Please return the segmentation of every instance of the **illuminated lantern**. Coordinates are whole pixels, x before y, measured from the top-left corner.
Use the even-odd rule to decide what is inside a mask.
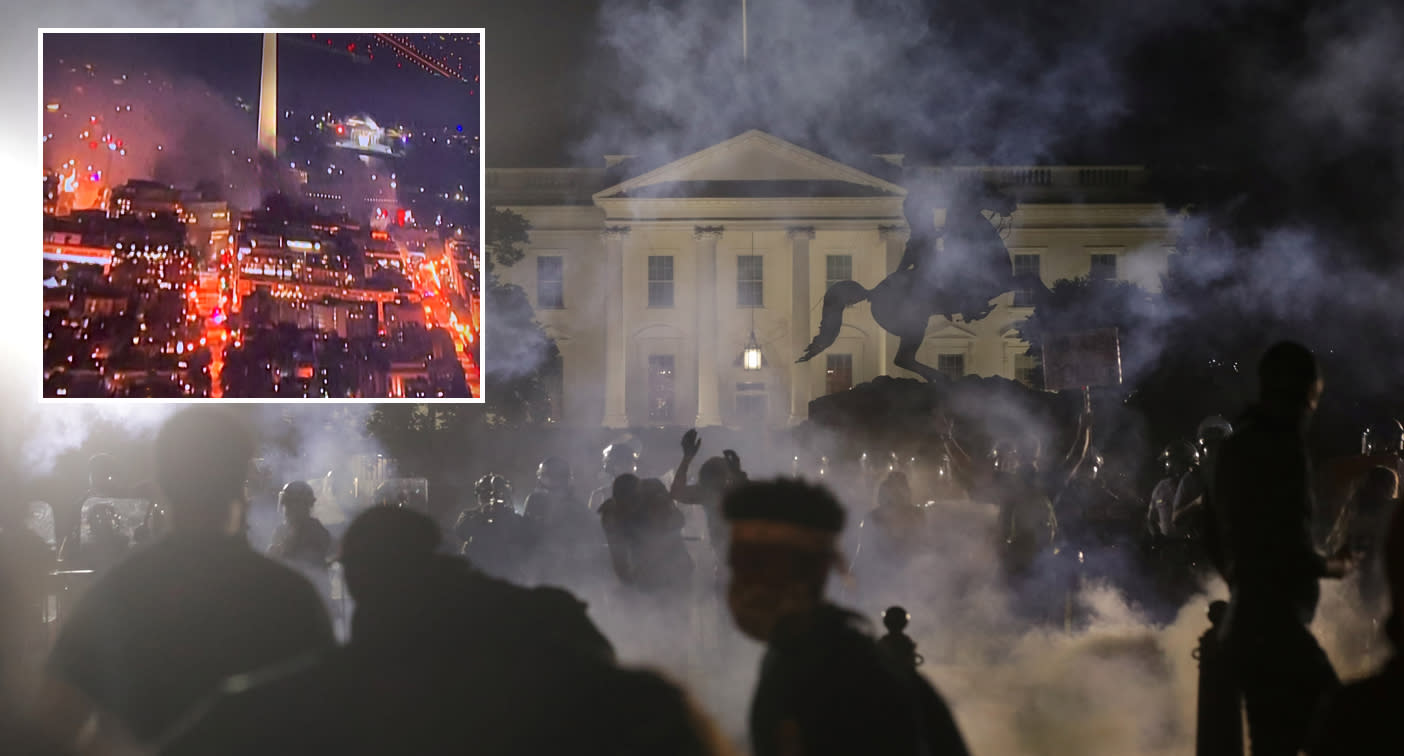
[[[765,364],[763,352],[757,342],[754,331],[752,331],[738,361],[743,369],[747,371],[760,371]]]

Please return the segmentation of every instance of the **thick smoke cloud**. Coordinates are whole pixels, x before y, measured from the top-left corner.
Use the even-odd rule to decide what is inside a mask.
[[[205,84],[174,71],[165,71],[108,60],[96,60],[82,49],[82,36],[54,35],[46,38],[44,99],[59,106],[57,111],[45,113],[45,133],[54,135],[45,144],[45,167],[57,170],[70,159],[77,160],[80,170],[89,165],[103,173],[103,182],[112,189],[131,179],[155,180],[188,190],[205,181],[240,208],[252,208],[259,199],[258,165],[255,161],[255,116],[239,108],[231,98],[214,93]],[[107,134],[122,142],[120,151],[113,151],[100,141],[96,150],[89,145]],[[212,150],[211,145],[230,145],[230,150]]]
[[[902,0],[876,2],[769,0],[748,3],[746,56],[743,61],[741,3],[730,2],[647,2],[607,0],[600,11],[598,28],[603,50],[599,60],[597,127],[581,146],[579,157],[589,165],[608,152],[660,158],[674,157],[756,127],[822,152],[848,158],[905,150],[982,163],[1025,163],[1056,158],[1051,151],[1071,136],[1108,127],[1125,111],[1121,58],[1140,36],[1162,24],[1197,14],[1193,4],[1152,2],[1131,8],[1108,2],[1083,3],[1085,12],[1042,11],[1030,3],[995,2],[980,5]]]

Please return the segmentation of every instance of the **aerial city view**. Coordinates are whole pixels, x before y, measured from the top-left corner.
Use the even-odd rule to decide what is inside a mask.
[[[43,36],[44,390],[45,398],[479,399],[480,388],[481,40],[473,33],[412,34],[335,32],[330,34],[47,34]]]

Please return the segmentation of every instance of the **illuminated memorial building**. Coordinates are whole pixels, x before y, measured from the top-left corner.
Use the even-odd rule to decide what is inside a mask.
[[[659,167],[632,166],[628,156],[609,156],[604,169],[489,169],[486,188],[493,206],[522,214],[532,224],[527,255],[502,275],[528,292],[539,319],[560,348],[564,369],[554,388],[561,423],[615,427],[785,425],[805,419],[810,399],[883,376],[916,377],[891,364],[897,343],[876,325],[866,303],[850,308],[835,344],[809,363],[794,363],[818,330],[823,293],[836,281],[851,279],[870,289],[896,268],[906,244],[903,185],[952,178],[982,178],[1013,193],[1019,205],[1003,234],[1016,272],[1037,272],[1045,283],[1087,276],[1127,280],[1157,291],[1174,241],[1174,218],[1145,192],[1145,170],[1129,166],[949,167],[909,166],[897,155],[877,156],[863,169],[832,160],[760,131],[751,131]],[[999,376],[1028,382],[1036,367],[1015,327],[1032,312],[1027,295],[1011,291],[983,321],[932,318],[918,359],[949,375]],[[753,342],[765,358],[757,370],[742,364],[743,351]],[[938,228],[944,222],[945,208],[931,207]]]

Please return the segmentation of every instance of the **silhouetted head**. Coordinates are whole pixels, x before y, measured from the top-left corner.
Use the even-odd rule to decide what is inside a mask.
[[[628,473],[637,473],[638,457],[638,451],[628,444],[622,443],[615,443],[608,446],[603,450],[602,461],[604,472],[612,477]]]
[[[1308,418],[1316,411],[1324,386],[1315,357],[1304,345],[1284,341],[1274,345],[1265,352],[1259,363],[1258,370],[1260,398],[1264,405],[1276,413]]]
[[[221,530],[231,533],[243,532],[244,483],[249,474],[254,448],[251,436],[238,417],[224,410],[211,407],[195,407],[181,411],[167,420],[158,433],[154,445],[156,482],[166,499],[174,530]]]
[[[311,486],[304,481],[296,480],[285,485],[279,495],[279,505],[288,521],[303,520],[310,517],[316,500],[315,494]]]
[[[1369,456],[1388,454],[1399,455],[1404,452],[1404,425],[1396,420],[1390,419],[1370,425],[1362,434],[1362,455]]]
[[[617,502],[622,502],[628,500],[637,494],[640,484],[640,480],[637,475],[630,473],[627,473],[616,476],[613,482],[611,496]]]
[[[339,561],[342,565],[347,586],[355,602],[374,600],[404,589],[407,578],[426,570],[441,542],[441,533],[436,523],[428,516],[410,509],[385,507],[372,507],[357,517],[348,527],[341,541]]]
[[[722,510],[730,525],[728,560],[731,572],[727,602],[739,629],[753,639],[767,641],[781,618],[811,609],[821,603],[828,574],[839,563],[838,538],[845,520],[844,510],[829,489],[799,480],[783,478],[746,484],[727,493]]]
[[[724,492],[731,484],[732,470],[730,465],[724,457],[712,457],[705,461],[698,471],[698,485],[704,489],[716,493]]]
[[[887,609],[883,615],[883,625],[889,632],[894,634],[902,632],[907,626],[910,619],[910,614],[902,607],[898,606],[894,606]]]

